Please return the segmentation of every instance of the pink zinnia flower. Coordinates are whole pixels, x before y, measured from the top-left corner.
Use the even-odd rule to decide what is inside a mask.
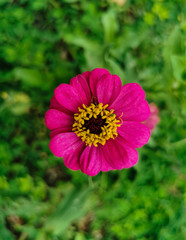
[[[150,110],[150,114],[149,118],[145,121],[144,122],[144,123],[152,132],[155,129],[156,125],[160,122],[159,111],[158,107],[154,104],[156,103],[151,103],[149,104]]]
[[[150,111],[147,101],[145,99],[145,93],[138,83],[129,83],[122,86],[120,78],[116,75],[111,75],[108,70],[97,68],[90,72],[85,72],[72,78],[69,84],[62,84],[57,87],[51,100],[50,109],[46,112],[45,119],[46,126],[51,130],[50,136],[51,140],[49,146],[53,154],[59,157],[63,157],[64,164],[69,168],[73,170],[79,170],[88,175],[93,176],[97,174],[101,171],[107,171],[116,169],[129,168],[136,164],[138,160],[138,153],[136,149],[141,147],[148,142],[150,135],[149,128],[141,123],[149,117]]]

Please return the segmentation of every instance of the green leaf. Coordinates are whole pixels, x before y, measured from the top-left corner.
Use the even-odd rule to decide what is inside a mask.
[[[14,74],[16,78],[22,81],[26,84],[31,87],[38,87],[44,89],[48,89],[51,85],[51,79],[50,75],[49,75],[42,73],[36,69],[31,69],[18,67],[14,69]]]
[[[109,11],[102,15],[102,22],[104,30],[105,43],[106,42],[108,43],[114,41],[114,39],[115,35],[119,28],[118,26],[118,22],[117,21],[115,12],[112,10]]]
[[[171,58],[172,65],[173,69],[173,73],[176,80],[179,81],[184,81],[186,77],[185,75],[186,73],[186,58],[182,56],[177,56],[173,55]]]
[[[5,240],[15,240],[14,236],[9,232],[5,226],[5,224],[1,216],[0,218],[0,239]]]
[[[50,231],[57,235],[64,233],[64,232],[72,222],[79,219],[90,209],[90,205],[91,207],[94,205],[92,201],[90,201],[90,189],[84,190],[74,189],[70,194],[66,196],[64,200],[57,206],[55,211],[47,221],[44,227],[45,231]]]
[[[113,60],[115,59],[108,58],[107,57],[106,62],[108,65],[107,67],[111,72],[112,73],[117,75],[120,76],[122,83],[123,84],[127,82],[124,81],[125,77],[124,72],[120,65],[115,61]]]
[[[64,2],[69,3],[75,3],[80,1],[78,0],[64,0]]]
[[[80,36],[78,35],[71,34],[67,34],[62,38],[68,43],[73,44],[77,46],[81,47],[85,49],[94,51],[99,48],[99,44],[95,41],[91,40],[90,39],[85,37],[81,35]]]
[[[165,43],[165,49],[164,47],[163,53],[164,57],[167,62],[170,62],[170,59],[171,55],[182,55],[183,53],[182,39],[181,30],[180,32],[180,27],[178,26],[176,26],[170,35],[168,39]]]

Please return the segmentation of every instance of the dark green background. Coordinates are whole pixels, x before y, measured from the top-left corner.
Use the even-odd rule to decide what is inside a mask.
[[[184,0],[158,0],[126,0],[120,6],[112,1],[64,0],[0,0],[0,240],[11,240],[15,239],[26,240],[102,240],[186,240],[186,217],[184,213],[186,170],[184,165],[186,158],[186,123],[186,60],[185,56],[186,36],[186,21],[184,17],[185,8]],[[153,102],[159,107],[161,121],[154,132],[148,144],[139,150],[140,158],[139,163],[131,169],[101,173],[97,177],[90,178],[79,171],[75,172],[68,169],[63,165],[62,159],[54,157],[48,148],[49,140],[49,133],[44,124],[43,118],[54,90],[62,82],[68,83],[71,77],[84,71],[91,70],[96,67],[104,67],[121,77],[123,84],[130,82],[138,82],[145,90],[148,101]]]

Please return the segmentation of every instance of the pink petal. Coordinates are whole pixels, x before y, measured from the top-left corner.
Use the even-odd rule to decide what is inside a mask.
[[[143,122],[150,130],[154,130],[154,129],[159,122],[160,122],[160,117],[156,114],[158,113],[151,113],[149,118],[145,121]]]
[[[71,127],[74,121],[73,117],[71,117],[71,116],[60,111],[55,109],[50,109],[46,112],[45,117],[45,123],[48,129],[52,130],[57,128],[66,127]]]
[[[127,155],[127,159],[123,159],[124,163],[123,168],[129,168],[135,165],[136,164],[137,164],[139,157],[137,150],[135,148],[131,147],[123,141],[123,139],[118,136],[116,140],[125,151]]]
[[[104,158],[107,163],[108,169],[105,168],[105,165],[104,167],[104,171],[108,171],[112,169],[117,169],[119,170],[123,168],[128,168],[132,166],[137,163],[138,159],[138,155],[137,151],[133,148],[129,146],[119,137],[117,137],[117,138],[113,140],[113,139],[108,140],[104,146],[103,145],[103,150]]]
[[[150,113],[151,111],[149,118],[145,121],[143,122],[151,131],[155,129],[156,125],[160,122],[160,118],[158,114],[159,112],[159,110],[157,106],[153,103],[152,103],[149,105],[150,109]]]
[[[72,127],[62,127],[60,128],[55,129],[50,132],[50,138],[52,138],[56,135],[61,134],[59,133],[70,132],[72,131]]]
[[[79,170],[80,168],[80,157],[82,153],[85,148],[85,146],[84,142],[80,142],[82,143],[80,144],[79,145],[73,153],[68,155],[69,156],[65,156],[63,159],[65,166],[69,168],[70,169],[75,170]]]
[[[144,91],[139,84],[135,83],[128,83],[122,87],[121,91],[118,97],[109,107],[109,109],[113,109],[116,111],[113,113],[117,114],[118,117],[122,115],[122,119],[125,121],[137,121],[141,122],[145,120],[149,117],[150,113],[150,109],[146,100],[145,99],[145,93]]]
[[[93,176],[97,175],[99,173],[101,169],[101,165],[102,159],[103,157],[102,152],[100,147],[96,147],[92,145],[91,147],[87,146],[83,152],[80,158],[80,167],[82,172],[88,175]]]
[[[98,82],[101,77],[105,74],[109,74],[109,71],[105,69],[101,68],[97,68],[93,70],[90,74],[89,78],[89,82],[92,93],[94,97],[96,97],[97,85]]]
[[[102,165],[104,166],[105,171],[109,171],[111,169],[118,169],[118,170],[123,168],[123,161],[124,155],[126,158],[126,154],[123,148],[121,148],[117,141],[112,139],[108,140],[107,140],[106,144],[103,147],[103,151],[105,162],[106,160],[106,165]],[[107,164],[107,167],[109,167],[109,169],[106,169],[106,166]]]
[[[73,112],[78,112],[78,107],[81,107],[83,103],[83,102],[80,96],[75,88],[67,84],[61,84],[55,89],[54,94],[56,99],[60,104],[61,105],[65,108]]]
[[[143,124],[139,122],[130,122],[124,121],[121,127],[117,127],[119,128],[117,130],[119,135],[126,140],[127,143],[131,146],[137,148],[141,147],[148,142],[148,141],[150,137],[150,131],[148,127],[147,127]]]
[[[56,109],[60,111],[68,114],[73,116],[73,112],[72,112],[68,110],[58,103],[58,102],[55,97],[54,95],[51,99],[49,108],[52,109]]]
[[[158,114],[159,110],[158,108],[155,104],[155,102],[154,104],[153,102],[149,104],[150,109],[151,113]]]
[[[108,104],[110,105],[118,96],[121,90],[122,86],[121,79],[116,75],[106,74],[101,77],[102,78],[98,81],[97,88],[97,95],[99,103],[103,103],[104,105]]]
[[[80,146],[82,142],[80,138],[74,133],[72,132],[69,132],[65,133],[61,133],[53,137],[50,142],[49,147],[53,154],[58,157],[65,157],[71,154]]]
[[[83,75],[87,81],[88,83],[89,81],[89,77],[91,72],[89,71],[87,71],[81,74],[82,75]]]
[[[112,170],[114,170],[114,168],[110,165],[111,164],[107,162],[105,156],[104,159],[102,162],[101,171],[106,172]]]
[[[88,82],[84,76],[82,75],[77,75],[77,76],[72,78],[70,82],[70,85],[74,87],[77,91],[83,101],[84,104],[86,105],[90,105],[91,101],[91,94],[90,89],[88,83]]]

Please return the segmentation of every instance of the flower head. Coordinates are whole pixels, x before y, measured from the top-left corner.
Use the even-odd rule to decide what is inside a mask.
[[[64,164],[69,168],[73,170],[79,170],[88,175],[93,176],[97,174],[101,171],[106,171],[131,167],[137,163],[138,159],[138,155],[136,148],[141,147],[148,142],[150,135],[149,128],[142,123],[150,116],[150,110],[147,102],[145,99],[145,93],[138,83],[129,83],[122,86],[120,78],[116,75],[112,75],[105,69],[97,68],[90,72],[85,72],[72,78],[69,84],[62,84],[57,87],[54,92],[49,109],[45,115],[45,121],[46,125],[51,131],[50,135],[51,139],[49,146],[54,155],[58,157],[63,157]]]
[[[144,124],[151,130],[149,131],[153,131],[158,123],[160,122],[159,111],[159,110],[155,103],[153,103],[153,102],[149,104],[150,110],[150,114],[149,118],[145,121],[144,120]]]

